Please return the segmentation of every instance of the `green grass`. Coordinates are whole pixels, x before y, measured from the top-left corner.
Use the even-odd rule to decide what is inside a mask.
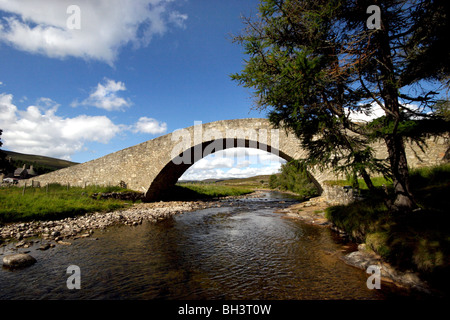
[[[254,189],[263,188],[268,188],[269,186],[269,181],[270,175],[260,175],[258,176],[257,176],[246,178],[233,179],[221,181],[220,184],[227,186],[234,186],[238,187]]]
[[[335,206],[327,208],[325,216],[339,228],[345,231],[357,242],[364,243],[372,250],[377,253],[390,263],[402,270],[413,270],[420,273],[424,278],[445,289],[450,283],[450,196],[450,164],[411,170],[410,176],[411,188],[420,209],[410,213],[391,213],[380,196],[366,193],[364,201],[360,201],[344,206]]]
[[[128,206],[127,201],[115,199],[101,199],[101,195],[93,198],[93,194],[97,194],[113,192],[133,192],[116,186],[105,187],[93,186],[88,186],[85,188],[64,186],[57,184],[50,184],[48,190],[48,192],[46,187],[38,188],[34,188],[30,187],[26,188],[23,194],[23,187],[6,187],[0,188],[0,223],[37,220],[51,220],[60,219],[97,211],[104,212],[116,210]],[[244,195],[252,192],[255,190],[250,188],[237,186],[230,186],[211,184],[187,184],[174,186],[168,194],[168,198],[162,200],[187,200],[210,199],[219,197]]]
[[[383,185],[388,187],[392,186],[392,181],[387,179],[383,177],[372,177],[371,179],[374,186],[377,187],[382,187]],[[352,185],[351,181],[347,180],[331,180],[323,182],[331,186],[335,185],[339,186],[343,186]],[[365,183],[363,179],[358,179],[359,188],[362,190],[368,190],[367,184]]]
[[[188,194],[194,197],[203,198],[213,198],[231,196],[238,196],[248,194],[254,191],[254,188],[246,186],[241,186],[225,185],[213,183],[209,184],[191,183],[187,183],[185,184],[181,183],[176,186],[183,189],[178,189],[177,194],[183,193]]]
[[[39,188],[34,188],[30,187],[26,188],[23,195],[23,187],[10,187],[0,188],[0,222],[9,222],[39,220],[46,220],[61,219],[91,212],[102,211],[111,211],[127,206],[126,202],[121,200],[111,199],[98,200],[91,197],[92,193],[100,193],[128,191],[119,187],[104,187],[88,186],[86,189],[77,187],[72,187],[67,190],[67,187],[56,184],[50,184],[47,192],[47,187]]]

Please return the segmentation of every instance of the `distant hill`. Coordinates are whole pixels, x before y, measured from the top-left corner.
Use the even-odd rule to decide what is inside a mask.
[[[206,179],[198,181],[188,180],[179,180],[179,183],[214,183],[228,185],[233,185],[246,186],[250,185],[255,186],[268,185],[270,175],[257,175],[259,176],[255,176],[246,178],[233,178],[211,179]]]
[[[78,163],[60,159],[37,155],[24,154],[12,151],[2,150],[7,155],[7,159],[9,156],[15,162],[19,162],[29,165],[39,166],[48,168],[52,170],[57,170],[68,167],[78,164]]]

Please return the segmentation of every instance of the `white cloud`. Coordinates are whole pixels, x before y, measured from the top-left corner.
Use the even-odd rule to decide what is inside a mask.
[[[359,122],[369,122],[375,119],[384,115],[386,115],[385,114],[384,110],[378,105],[379,104],[373,103],[368,113],[361,112],[351,111],[349,115],[349,119],[352,121]]]
[[[0,94],[0,127],[4,130],[2,138],[4,143],[4,147],[8,149],[23,153],[43,155],[65,159],[69,159],[76,151],[81,151],[86,142],[94,142],[107,143],[123,129],[122,126],[114,124],[110,119],[105,116],[94,116],[80,115],[73,118],[64,118],[56,114],[59,106],[50,99],[46,98],[39,101],[38,105],[34,105],[30,106],[24,111],[19,110],[12,102],[13,96],[10,94]]]
[[[249,164],[272,163],[277,163],[283,160],[279,156],[265,151],[253,148],[232,148],[217,152],[212,156],[226,158],[230,158],[234,159],[235,166],[239,166],[243,167]],[[205,158],[201,160],[209,159],[210,158]]]
[[[208,170],[218,168],[232,168],[234,164],[234,160],[232,158],[218,157],[210,156],[212,157],[207,157],[200,160],[193,164],[192,169],[195,170]]]
[[[362,112],[350,111],[349,118],[351,120],[357,122],[369,122],[373,120],[386,115],[385,111],[375,102],[373,102],[370,108],[367,113]],[[405,104],[404,106],[409,109],[412,110],[417,110],[420,108],[416,105],[412,104]]]
[[[183,29],[186,28],[185,22],[188,18],[189,17],[185,14],[182,14],[176,11],[169,13],[169,21],[178,27],[183,28]]]
[[[124,82],[117,82],[113,80],[105,78],[104,80],[104,84],[98,83],[97,87],[89,96],[89,97],[81,102],[75,101],[72,104],[73,108],[79,105],[89,106],[93,106],[109,111],[113,111],[122,110],[126,107],[130,107],[131,103],[130,101],[118,96],[117,93],[120,91],[125,91],[126,89]]]
[[[179,180],[197,180],[212,179],[235,178],[242,178],[260,175],[270,175],[278,172],[282,163],[285,163],[286,161],[277,156],[264,151],[248,148],[232,148],[215,153],[204,158],[198,161],[189,168]]]
[[[112,65],[117,57],[120,48],[128,44],[132,44],[135,48],[148,45],[154,35],[163,35],[171,25],[183,28],[188,15],[171,10],[170,3],[174,0],[92,0],[38,0],[0,0],[0,10],[9,14],[0,21],[0,40],[20,50],[44,55],[53,58],[64,58],[69,56],[86,59],[100,60]],[[68,29],[67,22],[73,13],[67,13],[67,8],[75,3],[80,9],[80,29]]]
[[[167,124],[164,122],[160,122],[155,119],[146,117],[141,117],[138,121],[133,127],[132,131],[136,133],[138,132],[142,133],[157,134],[161,134],[166,132],[167,130]]]
[[[279,172],[280,166],[281,168],[281,163],[268,166],[257,167],[233,168],[228,170],[222,169],[215,169],[197,170],[191,167],[189,170],[184,173],[180,180],[195,180],[214,179],[237,178],[245,178],[260,175],[270,175]]]

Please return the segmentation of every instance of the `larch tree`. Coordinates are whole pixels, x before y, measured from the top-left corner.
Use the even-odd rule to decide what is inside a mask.
[[[243,19],[246,26],[241,35],[234,36],[234,41],[243,46],[248,57],[242,71],[230,76],[241,85],[253,89],[257,108],[268,111],[268,117],[275,126],[292,130],[309,153],[308,159],[302,159],[308,166],[331,167],[353,178],[362,177],[370,189],[375,189],[370,178],[370,174],[381,174],[392,179],[395,193],[392,208],[398,210],[410,210],[416,206],[409,187],[409,173],[404,144],[413,141],[423,146],[423,137],[430,133],[440,133],[448,131],[448,118],[442,117],[441,106],[446,103],[442,93],[448,89],[448,69],[450,65],[449,51],[444,49],[449,17],[449,4],[445,1],[403,1],[287,0],[265,0],[260,3],[257,16]],[[384,141],[388,152],[388,159],[378,159],[370,145],[375,140]],[[381,109],[384,115],[370,122],[360,122],[353,120],[356,113],[371,115],[376,108]],[[439,59],[434,60],[430,54],[438,54]]]

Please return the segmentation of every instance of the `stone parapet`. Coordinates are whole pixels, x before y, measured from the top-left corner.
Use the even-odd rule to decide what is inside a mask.
[[[293,133],[273,128],[268,119],[250,118],[218,121],[204,124],[199,123],[184,129],[180,129],[168,134],[110,154],[94,160],[32,178],[43,186],[50,183],[58,183],[73,186],[100,185],[121,185],[135,191],[145,193],[148,200],[155,200],[159,194],[177,182],[178,178],[196,161],[212,153],[225,149],[238,147],[255,148],[275,154],[288,161],[295,159],[303,159],[308,157],[306,150],[301,147],[300,142]],[[427,166],[442,163],[448,148],[448,141],[439,137],[433,137],[426,140],[428,148],[423,150],[416,146],[407,146],[406,150],[409,166],[414,167]],[[310,171],[316,185],[320,187],[325,180],[343,179],[331,170],[316,170],[312,167]],[[386,146],[381,141],[372,145],[378,158],[383,159],[387,158]],[[31,180],[21,180],[20,185],[24,184],[31,185]]]

